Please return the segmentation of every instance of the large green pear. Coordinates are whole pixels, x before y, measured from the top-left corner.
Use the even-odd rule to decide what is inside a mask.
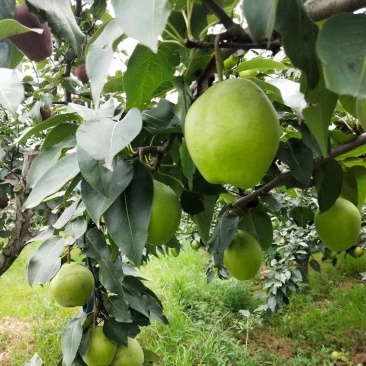
[[[104,334],[102,325],[97,327],[93,328],[90,334],[90,339],[89,346],[85,354],[81,355],[84,361],[88,366],[109,366],[112,362],[116,354],[117,348],[117,344],[108,339]]]
[[[261,89],[254,82],[244,79],[229,79],[213,85],[197,99],[189,109],[185,120],[184,131],[188,150],[196,166],[206,180],[215,184],[227,183],[242,188],[251,188],[261,180],[266,173],[272,162],[278,149],[280,132],[277,114],[270,101]]]
[[[174,191],[168,186],[158,181],[154,180],[153,183],[153,196],[152,205],[148,230],[148,235],[147,242],[148,244],[157,246],[165,244],[174,236],[179,226],[181,215],[181,206],[178,198]]]
[[[94,285],[94,277],[90,270],[85,267],[74,262],[63,264],[61,268],[54,278],[50,281],[50,294],[59,305],[66,307],[70,307],[81,306],[85,304],[93,293]]]
[[[355,205],[349,201],[343,198],[338,198],[333,205],[328,210],[321,212],[319,210],[316,212],[314,221],[316,230],[319,237],[329,250],[336,252],[347,250],[355,244],[360,234],[361,228],[361,216],[359,211]]]
[[[245,231],[239,230],[236,234],[232,242],[224,252],[224,263],[231,275],[238,280],[248,280],[252,278],[257,274],[263,259],[263,253],[259,242],[253,237]]]
[[[140,344],[137,340],[132,338],[128,338],[128,347],[122,346],[118,346],[116,354],[111,366],[142,366],[144,362],[144,353]]]

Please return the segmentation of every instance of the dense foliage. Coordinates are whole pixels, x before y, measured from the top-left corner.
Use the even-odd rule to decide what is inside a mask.
[[[268,313],[273,313],[307,276],[307,264],[319,271],[319,263],[312,256],[314,250],[323,250],[325,260],[332,253],[319,241],[313,227],[315,211],[326,212],[341,195],[360,210],[366,197],[366,127],[365,50],[366,14],[354,14],[351,4],[334,9],[342,14],[323,14],[322,0],[304,3],[300,0],[263,2],[245,0],[243,4],[233,0],[106,1],[28,0],[22,9],[32,16],[32,23],[23,24],[14,9],[22,4],[7,0],[0,8],[0,208],[6,208],[10,199],[12,209],[1,214],[1,237],[9,238],[0,254],[0,275],[10,267],[28,241],[42,241],[38,249],[27,262],[28,280],[31,286],[49,282],[60,270],[61,265],[72,260],[87,266],[94,276],[94,294],[83,308],[83,312],[71,319],[62,334],[63,364],[85,365],[81,357],[88,347],[92,325],[102,324],[105,336],[119,345],[127,345],[128,336],[134,338],[153,319],[167,325],[161,300],[147,287],[145,279],[135,268],[149,262],[150,256],[169,252],[179,254],[183,240],[198,240],[203,248],[213,255],[207,269],[208,278],[229,276],[222,259],[238,230],[247,232],[259,243],[267,260],[269,276],[265,287],[269,290]],[[268,115],[279,117],[279,127],[273,128],[270,141],[260,140],[260,135],[270,136],[264,125],[257,136],[242,145],[255,145],[250,154],[255,163],[244,163],[253,170],[264,154],[269,162],[253,183],[235,187],[232,180],[208,182],[206,174],[195,167],[192,146],[186,140],[184,125],[191,104],[206,93],[213,83],[225,86],[223,79],[244,78],[268,105]],[[192,145],[202,149],[200,156],[216,157],[215,172],[227,174],[229,164],[223,158],[235,145],[229,131],[241,137],[241,110],[257,99],[249,92],[249,103],[241,105],[235,90],[208,102],[208,112],[220,106]],[[153,229],[162,234],[174,216],[179,221],[182,209],[184,219],[180,231],[189,228],[189,234],[170,237],[161,246],[150,239]],[[164,183],[167,197],[173,193],[179,198],[178,209],[162,197],[157,204],[156,182]],[[219,138],[210,152],[203,142],[212,133]],[[257,124],[245,126],[247,136],[256,136]],[[228,114],[227,130],[217,132],[216,127]],[[49,39],[40,33],[52,32],[52,55],[49,57]],[[275,156],[262,153],[271,143]],[[258,107],[249,109],[251,115],[257,116]],[[347,253],[353,254],[357,243],[347,249]],[[145,363],[155,355],[145,352]],[[241,156],[241,150],[230,161]]]

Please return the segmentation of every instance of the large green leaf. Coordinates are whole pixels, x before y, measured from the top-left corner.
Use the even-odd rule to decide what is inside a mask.
[[[112,5],[116,14],[116,19],[121,28],[130,37],[136,39],[139,43],[149,47],[152,51],[156,53],[158,49],[158,38],[162,33],[170,13],[170,8],[167,0],[157,0],[153,1],[149,0],[138,0],[123,2],[116,0],[112,0]]]
[[[82,147],[86,152],[96,160],[103,160],[105,168],[112,170],[114,156],[127,146],[138,134],[142,127],[142,122],[141,113],[135,108],[130,110],[127,114],[121,121],[115,122],[114,120],[107,118],[94,119],[86,121],[83,125],[80,126],[77,132],[77,139],[78,145]]]
[[[32,208],[36,206],[42,202],[45,198],[55,193],[79,173],[79,169],[77,160],[76,153],[71,153],[62,158],[55,164],[46,172],[42,176],[36,183],[33,189],[24,204],[23,209],[27,209]]]
[[[0,68],[0,81],[1,79],[0,88],[0,105],[4,108],[8,110],[15,115],[17,109],[24,97],[24,88],[22,82],[19,77],[18,73],[14,70],[9,69],[5,68]]]
[[[317,85],[319,77],[318,63],[316,51],[316,42],[318,31],[318,27],[310,18],[304,8],[302,0],[279,0],[277,8],[275,28],[281,35],[282,43],[286,53],[296,67],[302,70],[306,74],[308,85],[311,89]]]
[[[146,243],[149,220],[153,195],[153,186],[150,172],[140,163],[136,161],[134,164],[135,173],[133,179],[128,187],[104,214],[105,222],[110,235],[114,241],[121,250],[122,254],[126,255],[135,265],[140,265],[143,251]]]
[[[43,284],[51,280],[57,273],[61,266],[61,260],[60,256],[64,249],[65,243],[65,239],[58,236],[55,236],[51,238],[44,241],[34,254],[30,258],[27,264],[27,276],[30,286],[33,286],[35,284]]]
[[[78,127],[76,124],[68,123],[61,123],[53,128],[50,132],[48,132],[43,142],[42,146],[42,150],[46,149],[48,147],[53,146],[68,138],[76,135],[76,132]]]
[[[317,47],[318,54],[322,62],[326,84],[329,89],[338,94],[347,94],[362,97],[366,97],[366,70],[364,66],[366,59],[366,15],[362,14],[354,14],[342,13],[333,16],[326,21],[320,32]]]
[[[75,358],[82,338],[83,332],[83,324],[86,318],[86,313],[81,313],[74,316],[67,324],[63,330],[61,340],[61,344],[63,356],[63,363],[67,366],[71,366]]]
[[[254,41],[258,43],[265,37],[270,37],[272,33],[275,23],[276,11],[278,0],[268,1],[248,0],[243,1],[243,10],[245,18],[248,21],[249,31]]]
[[[140,45],[136,47],[129,60],[127,70],[123,78],[127,99],[127,107],[130,108],[136,107],[143,111],[146,108],[155,90],[162,84],[166,82],[173,82],[175,67],[179,64],[179,59],[176,45],[170,44],[160,44],[157,54],[145,47]]]
[[[53,33],[58,35],[59,39],[63,39],[76,51],[81,54],[82,52],[82,45],[85,39],[85,36],[78,26],[74,15],[72,11],[70,0],[28,0],[29,3],[38,9],[44,10],[46,13],[48,23],[51,28]]]

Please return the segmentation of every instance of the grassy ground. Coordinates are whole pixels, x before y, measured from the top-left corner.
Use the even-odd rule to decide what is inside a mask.
[[[264,321],[260,324],[260,319],[253,310],[263,303],[260,282],[252,283],[233,280],[225,281],[215,280],[207,286],[204,271],[207,258],[203,252],[186,251],[181,253],[178,258],[168,257],[160,260],[154,259],[143,269],[144,274],[153,280],[149,285],[158,295],[163,302],[170,325],[166,327],[154,323],[140,334],[139,339],[144,347],[155,351],[161,358],[159,366],[175,365],[180,366],[200,365],[215,366],[234,365],[239,366],[270,365],[311,366],[336,364],[330,357],[332,351],[338,351],[343,361],[337,365],[354,365],[366,363],[366,346],[364,341],[366,333],[366,287],[359,279],[359,272],[366,270],[366,256],[359,259],[341,258],[335,269],[329,264],[324,264],[320,274],[311,271],[309,290],[303,294],[292,296],[290,305],[275,315],[272,324]],[[46,366],[56,365],[60,352],[60,336],[62,327],[71,315],[79,310],[64,309],[54,304],[48,297],[47,286],[30,288],[25,279],[25,262],[35,247],[29,247],[7,273],[0,280],[0,366],[21,366],[37,351]],[[239,310],[248,310],[251,315],[246,317]]]

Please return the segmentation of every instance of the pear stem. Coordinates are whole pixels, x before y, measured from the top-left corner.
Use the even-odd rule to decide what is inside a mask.
[[[219,45],[221,39],[220,35],[217,35],[215,39],[215,55],[216,69],[219,83],[221,81],[223,81],[223,65],[221,51]]]

